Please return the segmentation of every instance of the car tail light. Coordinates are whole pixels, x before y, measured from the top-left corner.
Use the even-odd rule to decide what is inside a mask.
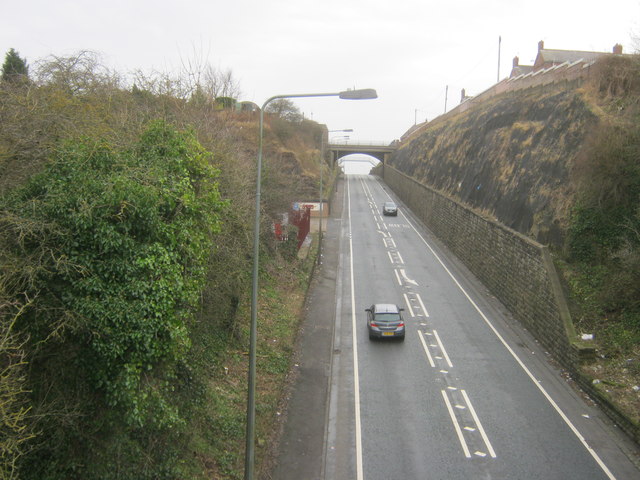
[[[370,326],[375,327],[379,326],[374,322],[372,322],[371,321]]]
[[[398,327],[403,327],[405,326],[404,322],[402,322],[398,324],[397,327],[400,328]]]

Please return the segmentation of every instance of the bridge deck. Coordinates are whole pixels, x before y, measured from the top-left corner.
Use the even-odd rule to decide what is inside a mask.
[[[335,161],[344,156],[355,154],[363,154],[372,156],[383,162],[385,161],[386,157],[397,149],[397,145],[394,144],[390,145],[367,143],[354,144],[346,143],[330,143],[327,147],[332,153]]]

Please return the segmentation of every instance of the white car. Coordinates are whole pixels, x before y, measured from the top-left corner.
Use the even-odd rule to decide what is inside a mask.
[[[388,216],[397,216],[398,212],[397,206],[394,202],[390,201],[384,203],[383,208],[383,215]]]

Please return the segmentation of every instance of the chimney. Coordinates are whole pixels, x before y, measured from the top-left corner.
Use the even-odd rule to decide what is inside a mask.
[[[620,44],[615,44],[613,48],[613,54],[620,55],[621,55],[623,50],[623,46]]]
[[[538,42],[538,51],[540,51],[544,49],[544,41],[542,40]]]
[[[518,67],[519,65],[519,57],[517,56],[516,55],[513,59],[513,68]]]

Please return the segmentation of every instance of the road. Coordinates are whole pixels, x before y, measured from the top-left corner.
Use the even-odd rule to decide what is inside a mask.
[[[382,217],[381,204],[394,196],[374,176],[348,174],[341,188],[342,214],[334,225],[339,243],[333,306],[319,305],[325,317],[334,313],[333,338],[326,394],[328,407],[304,413],[304,402],[296,407],[299,419],[323,420],[322,447],[314,446],[321,460],[314,463],[305,449],[304,462],[308,473],[292,464],[302,456],[290,450],[288,459],[282,455],[275,478],[306,478],[372,480],[407,479],[640,479],[640,473],[627,456],[637,451],[594,406],[573,390],[532,337],[516,325],[504,308],[400,205],[399,217]],[[367,334],[364,309],[374,303],[396,303],[405,309],[406,341],[370,341]],[[292,450],[294,442],[285,440],[282,448]],[[297,427],[289,424],[290,435]]]

